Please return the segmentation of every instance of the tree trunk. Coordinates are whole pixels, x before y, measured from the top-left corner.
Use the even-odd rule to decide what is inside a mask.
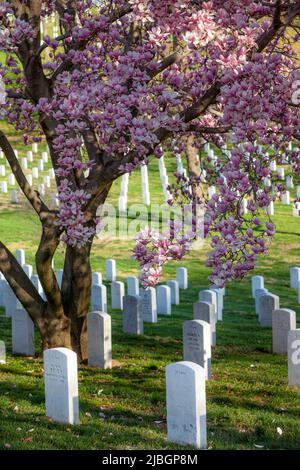
[[[187,140],[186,150],[188,170],[189,178],[194,182],[192,185],[193,199],[194,203],[199,204],[203,201],[203,190],[200,181],[197,183],[195,183],[195,178],[200,179],[200,166],[198,156],[198,150],[194,144],[194,138],[191,134]]]

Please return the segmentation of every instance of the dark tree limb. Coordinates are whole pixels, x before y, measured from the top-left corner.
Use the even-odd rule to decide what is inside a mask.
[[[0,241],[0,270],[2,273],[17,297],[34,321],[39,321],[45,307],[45,303],[32,283],[8,248]]]
[[[12,171],[16,179],[19,186],[26,197],[35,211],[39,216],[41,220],[45,217],[45,213],[50,212],[48,208],[43,201],[42,201],[38,192],[32,189],[25,176],[17,159],[13,149],[4,133],[0,129],[0,145],[8,161]]]

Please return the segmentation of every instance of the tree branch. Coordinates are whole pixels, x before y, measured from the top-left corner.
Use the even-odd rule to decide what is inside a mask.
[[[42,220],[44,216],[43,212],[49,212],[48,208],[43,201],[42,201],[38,192],[32,189],[27,180],[16,157],[13,149],[9,142],[4,133],[0,129],[0,145],[8,161],[12,171],[16,179],[19,186],[30,203],[33,208]]]
[[[30,315],[34,321],[41,317],[41,309],[44,310],[45,304],[39,293],[15,258],[6,246],[0,241],[0,269],[10,286],[19,300]]]

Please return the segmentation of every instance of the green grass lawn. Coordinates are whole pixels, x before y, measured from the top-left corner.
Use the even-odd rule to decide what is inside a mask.
[[[139,337],[122,334],[121,312],[108,310],[112,317],[113,352],[114,366],[112,370],[95,370],[87,366],[79,366],[79,384],[81,425],[74,427],[55,423],[45,417],[43,370],[39,338],[36,338],[37,357],[33,359],[11,356],[11,322],[0,310],[0,338],[6,342],[8,353],[7,364],[0,366],[0,448],[23,449],[179,449],[184,448],[166,442],[165,401],[165,365],[182,360],[182,321],[192,318],[192,303],[197,300],[199,290],[207,287],[209,271],[205,266],[206,247],[199,251],[192,251],[180,265],[173,262],[166,266],[162,281],[174,278],[176,267],[181,265],[189,268],[189,289],[181,292],[181,305],[172,309],[172,317],[159,317],[159,322],[153,325],[145,324],[145,334]],[[213,379],[207,383],[207,408],[208,446],[212,449],[256,449],[258,445],[266,449],[300,449],[300,392],[287,387],[287,358],[271,354],[271,329],[261,329],[255,316],[250,277],[245,280],[228,285],[226,291],[223,322],[217,324],[217,346],[213,351],[212,363]],[[269,256],[261,258],[255,273],[264,275],[266,288],[280,296],[280,306],[296,310],[300,321],[296,290],[289,289],[289,267],[300,264],[300,231],[299,218],[291,217],[292,207],[276,204],[274,221],[277,227],[277,234],[270,248]],[[28,263],[34,264],[34,254],[39,241],[40,229],[38,220],[25,203],[12,207],[4,196],[0,196],[0,238],[13,252],[17,248],[25,248]],[[105,259],[113,257],[117,260],[118,279],[125,281],[128,275],[138,274],[138,265],[131,259],[132,241],[111,239],[107,241],[96,240],[91,257],[93,270],[104,272]],[[158,163],[154,159],[149,170],[152,203],[162,202],[162,189],[157,169]],[[130,202],[141,202],[141,184],[139,172],[134,172],[130,178],[128,198]],[[108,201],[116,203],[121,181],[116,181]],[[62,267],[64,250],[61,246],[55,257],[56,270]],[[17,139],[14,146],[24,155],[26,150]],[[174,161],[166,159],[169,173],[175,168]],[[277,432],[277,428],[282,428],[282,436]]]

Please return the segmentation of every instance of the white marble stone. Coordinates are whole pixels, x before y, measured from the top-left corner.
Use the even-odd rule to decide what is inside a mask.
[[[27,158],[22,158],[21,161],[21,166],[23,170],[27,170],[28,168],[28,163]]]
[[[125,287],[123,282],[119,281],[115,281],[111,282],[111,305],[112,309],[123,309],[123,298],[125,294]]]
[[[167,284],[170,288],[171,294],[171,304],[174,305],[179,305],[180,301],[179,292],[179,285],[178,281],[174,280],[169,280],[168,282],[167,280]]]
[[[16,254],[15,256],[19,264],[22,266],[25,264],[26,264],[25,255],[25,251],[22,249],[18,249],[16,250]]]
[[[275,212],[274,209],[274,203],[275,202],[271,201],[268,206],[266,210],[266,211],[269,216],[273,216]]]
[[[142,301],[143,321],[146,322],[153,323],[157,323],[157,306],[156,291],[154,287],[150,287],[146,289],[140,289],[140,296]]]
[[[266,293],[268,294],[264,294],[259,297],[259,320],[262,327],[272,327],[272,315],[273,311],[279,309],[279,298],[276,294]]]
[[[252,297],[255,298],[255,293],[256,289],[263,289],[264,287],[264,277],[259,275],[255,275],[257,276],[252,276],[251,280],[252,286]]]
[[[183,357],[184,361],[189,361],[197,363],[205,369],[206,379],[211,379],[211,334],[210,325],[206,321],[200,320],[191,320],[183,322]]]
[[[116,277],[116,261],[113,259],[107,259],[105,263],[106,269],[106,280],[111,281],[115,281]]]
[[[102,273],[98,272],[93,272],[92,275],[92,285],[102,285],[103,282],[102,277]]]
[[[139,294],[139,281],[137,277],[135,276],[129,276],[127,279],[127,291],[128,295],[138,296]]]
[[[290,270],[290,287],[293,288],[298,288],[298,285],[300,281],[300,267],[291,267]]]
[[[123,305],[123,332],[126,333],[139,334],[137,335],[143,334],[144,330],[143,321],[143,316],[142,301],[140,297],[129,295],[124,296]]]
[[[157,302],[157,313],[163,315],[171,315],[171,291],[170,287],[165,285],[160,285],[162,286],[157,286],[156,290]]]
[[[193,319],[196,320],[200,320],[205,321],[209,324],[211,332],[211,346],[216,346],[216,323],[213,304],[209,302],[201,301],[200,301],[193,304]]]
[[[173,364],[169,364],[166,368],[166,389],[167,411],[167,438],[169,442],[173,442],[178,444],[189,445],[198,449],[205,449],[207,444],[206,421],[206,401],[205,378],[205,370],[199,365],[191,362],[183,361]]]
[[[272,315],[272,335],[273,353],[277,354],[286,355],[288,346],[287,341],[289,331],[296,329],[296,315],[295,311],[288,309],[284,309],[282,308],[280,309],[273,310]]]
[[[183,289],[187,289],[188,287],[188,273],[187,268],[183,267],[180,267],[176,269],[176,280],[178,281],[179,287],[179,288]]]
[[[258,317],[259,317],[259,311],[260,305],[259,300],[261,295],[267,294],[269,292],[268,289],[263,288],[261,289],[256,289],[255,292],[255,312]]]
[[[6,317],[12,317],[12,316],[15,311],[17,307],[17,299],[9,284],[6,281],[3,285],[3,302],[4,304]]]
[[[8,184],[11,186],[15,186],[16,182],[15,177],[13,173],[10,173],[8,176]]]
[[[111,327],[111,317],[107,313],[99,311],[90,312],[87,317],[88,350],[88,364],[94,367],[105,369],[110,369],[112,366],[112,350]]]
[[[223,319],[223,289],[211,286],[210,286],[209,290],[210,290],[216,293],[217,305],[217,314],[216,312],[217,317],[217,321],[222,321]]]
[[[44,171],[44,161],[41,159],[39,159],[37,163],[38,165],[38,169],[40,172]]]
[[[38,167],[33,167],[32,170],[32,175],[33,179],[38,179],[39,177],[39,171]]]
[[[91,297],[92,311],[108,312],[107,311],[107,289],[105,285],[92,285],[91,293]]]
[[[10,193],[10,199],[12,204],[18,204],[19,202],[18,195],[18,191],[16,190],[12,190]]]
[[[218,319],[217,314],[217,295],[215,291],[208,289],[207,289],[199,292],[199,296],[198,299],[199,301],[203,301],[211,303],[213,305],[213,309],[216,323]]]
[[[68,424],[79,424],[79,407],[78,384],[77,361],[77,357],[76,353],[66,348],[55,348],[44,351],[44,371],[45,389],[46,415],[55,421]]]
[[[288,382],[290,386],[296,387],[300,389],[300,329],[296,329],[288,332],[288,341],[287,339],[288,345]]]
[[[35,345],[34,330],[34,326],[33,322],[27,313],[24,308],[17,308],[12,314],[12,348],[13,354],[18,354],[28,356],[35,356]]]
[[[8,192],[8,186],[6,181],[0,181],[0,192],[4,194],[7,194]]]
[[[286,192],[282,194],[281,199],[281,200],[284,205],[289,205],[290,203],[290,193],[291,192],[287,191]]]

